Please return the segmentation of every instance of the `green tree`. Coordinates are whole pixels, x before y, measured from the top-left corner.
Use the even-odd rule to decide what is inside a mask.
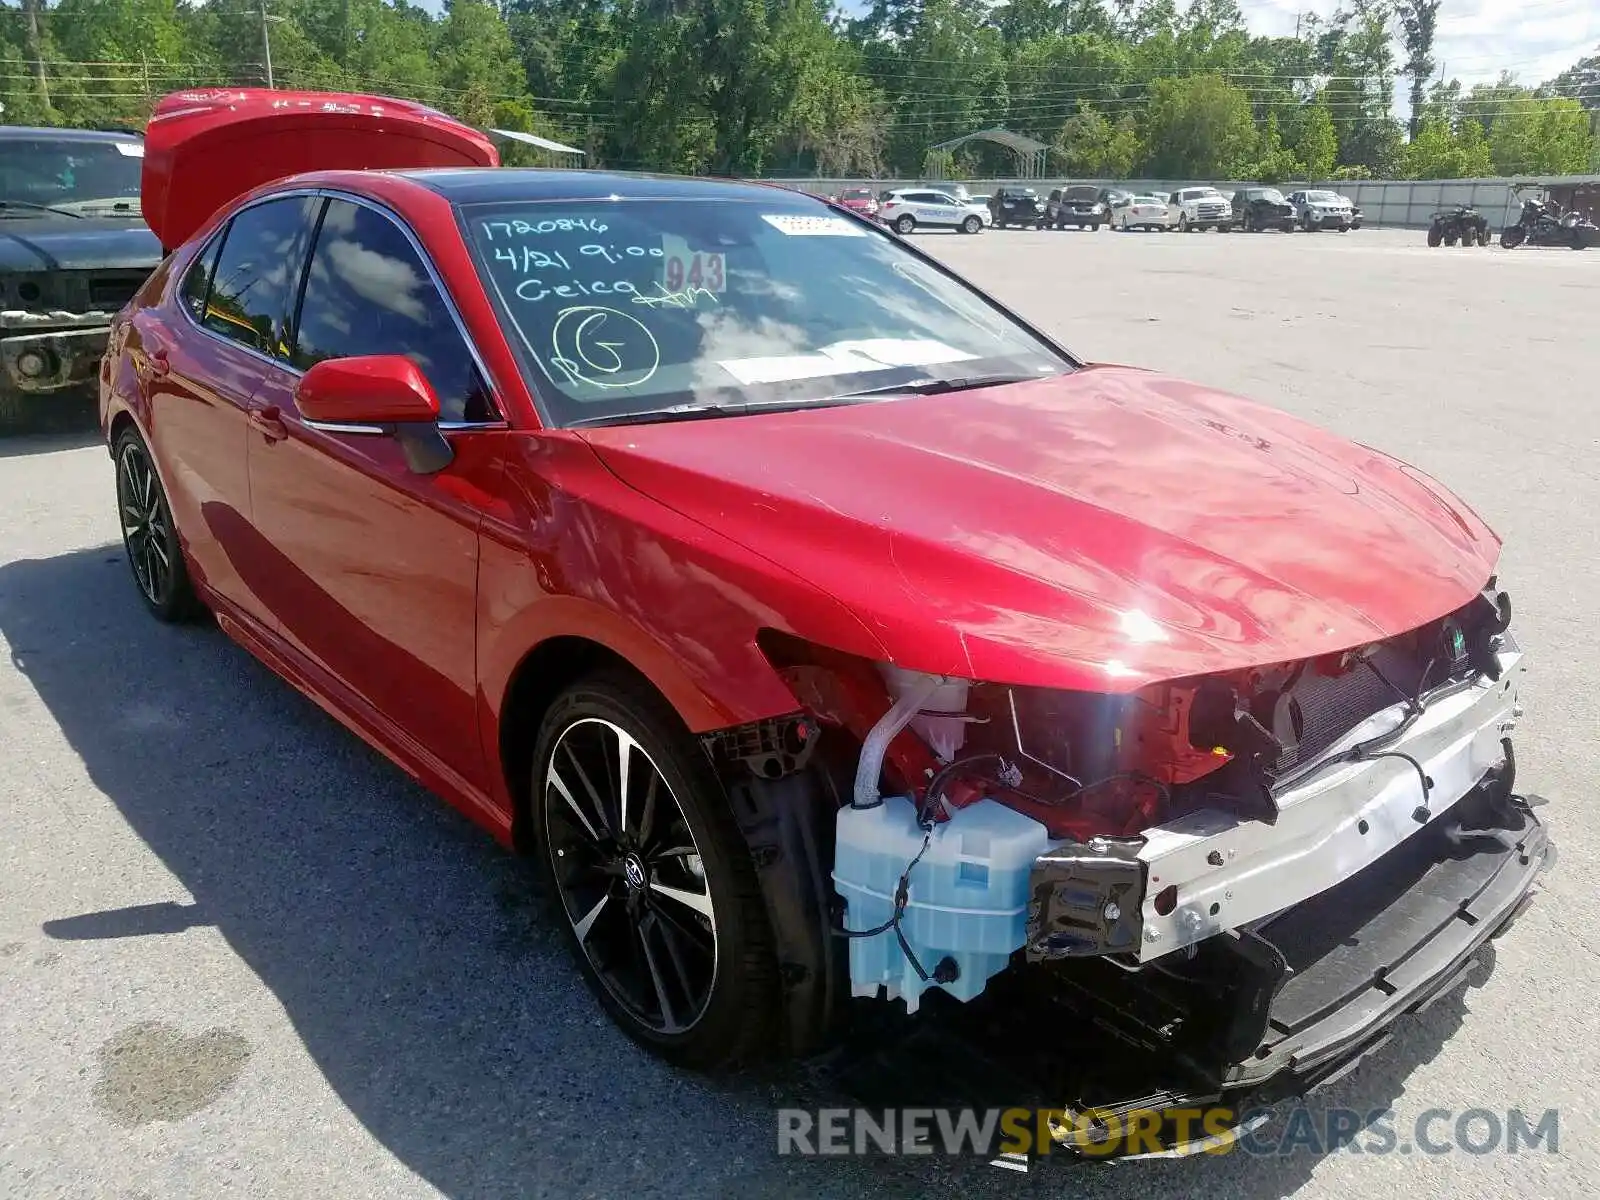
[[[1146,137],[1149,147],[1149,169],[1155,176],[1177,178],[1229,178],[1249,171],[1257,146],[1257,134],[1248,94],[1218,75],[1159,78],[1151,85]]]
[[[1584,172],[1589,164],[1592,144],[1589,115],[1576,100],[1528,98],[1496,119],[1489,135],[1489,146],[1495,170],[1505,175],[1574,174]]]
[[[1300,132],[1295,147],[1307,179],[1313,181],[1325,180],[1332,174],[1338,153],[1338,141],[1330,110],[1324,97],[1319,93],[1315,100],[1306,106],[1302,115]]]
[[[1065,122],[1056,135],[1053,148],[1069,175],[1093,178],[1128,178],[1143,159],[1143,150],[1136,123],[1131,116],[1124,116],[1114,122],[1083,102],[1079,112]]]
[[[1454,130],[1443,118],[1425,116],[1416,136],[1406,146],[1405,167],[1409,177],[1420,179],[1443,179],[1485,176],[1491,174],[1493,169],[1488,145],[1479,124],[1472,120],[1462,120]]]
[[[1415,0],[1398,5],[1397,13],[1408,58],[1401,69],[1410,81],[1410,112],[1409,137],[1414,140],[1418,136],[1428,86],[1436,66],[1433,49],[1440,0]]]

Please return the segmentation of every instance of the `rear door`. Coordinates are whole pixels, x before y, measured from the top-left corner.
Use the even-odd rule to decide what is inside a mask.
[[[251,508],[246,464],[251,400],[264,379],[281,363],[281,328],[307,234],[310,199],[301,193],[271,198],[242,209],[212,238],[186,269],[167,319],[152,309],[133,315],[139,343],[138,370],[146,390],[155,451],[188,554],[205,585],[249,619],[265,620],[264,607],[253,583],[249,525]]]
[[[475,645],[479,522],[498,482],[503,421],[474,350],[419,244],[397,216],[365,199],[330,196],[317,230],[290,339],[288,370],[260,389],[255,404],[262,429],[250,437],[249,472],[255,519],[271,583],[264,593],[282,634],[319,674],[426,751],[473,788],[483,789],[487,776],[477,727]],[[422,367],[441,400],[441,426],[453,446],[455,461],[435,475],[413,473],[398,442],[378,426],[319,426],[302,419],[293,396],[299,374],[320,360],[370,354],[407,354]]]

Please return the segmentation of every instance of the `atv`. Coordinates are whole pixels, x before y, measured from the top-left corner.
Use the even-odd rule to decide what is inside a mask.
[[[1427,235],[1427,244],[1431,247],[1460,245],[1465,246],[1487,246],[1491,240],[1488,220],[1473,208],[1466,205],[1457,205],[1454,209],[1437,211],[1433,214]]]

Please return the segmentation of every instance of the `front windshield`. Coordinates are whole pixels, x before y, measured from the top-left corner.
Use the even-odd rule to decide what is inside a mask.
[[[1092,187],[1073,187],[1065,190],[1062,197],[1069,201],[1092,201],[1098,199],[1099,189]]]
[[[1334,203],[1339,202],[1340,198],[1338,195],[1330,191],[1320,190],[1314,190],[1307,193],[1308,200],[1315,202]]]
[[[872,194],[868,189],[862,188],[848,189],[842,193],[842,198],[848,200],[855,200],[870,199]]]
[[[1274,189],[1264,189],[1259,193],[1260,198],[1270,203],[1280,204],[1287,203],[1282,193]]]
[[[778,195],[760,200],[696,199],[483,203],[462,208],[469,244],[552,422],[563,425],[697,408],[733,409],[849,402],[848,393],[979,377],[1040,377],[1069,371],[1073,364],[985,300],[902,247],[897,240],[819,206]]]
[[[103,141],[41,137],[0,140],[0,215],[16,216],[42,209],[68,212],[78,215],[125,215],[139,216],[143,143],[129,140]]]

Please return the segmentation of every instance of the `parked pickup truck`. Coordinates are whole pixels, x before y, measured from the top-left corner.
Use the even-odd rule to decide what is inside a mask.
[[[160,243],[144,223],[139,202],[144,141],[135,133],[0,126],[0,433],[88,418],[95,410],[99,368],[111,319],[134,294],[162,258]]]
[[[1233,208],[1228,198],[1213,186],[1192,186],[1175,191],[1169,199],[1176,216],[1175,227],[1181,231],[1192,231],[1204,229],[1215,229],[1221,232],[1228,232],[1234,224]]]

